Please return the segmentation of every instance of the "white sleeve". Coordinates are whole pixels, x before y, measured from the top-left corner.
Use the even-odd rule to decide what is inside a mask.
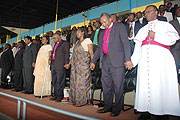
[[[135,48],[133,53],[131,57],[131,60],[133,64],[133,68],[134,67],[139,63],[139,59],[141,51],[141,46],[142,42],[140,41],[135,41]]]
[[[142,27],[142,30],[141,28],[134,39],[135,44],[135,48],[133,53],[131,57],[131,60],[133,64],[133,68],[134,67],[139,63],[139,59],[141,51],[141,48],[142,42],[144,38],[144,30]]]
[[[167,22],[163,25],[163,23],[160,30],[159,29],[156,35],[155,33],[155,41],[159,42],[160,43],[165,45],[170,46],[176,43],[176,41],[180,39],[180,38],[177,32],[173,26]]]

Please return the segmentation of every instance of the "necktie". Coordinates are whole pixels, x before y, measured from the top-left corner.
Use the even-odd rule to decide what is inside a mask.
[[[162,14],[161,12],[161,16],[164,16],[163,12]]]
[[[132,24],[130,24],[130,28],[129,37],[130,39],[133,35],[133,29]]]

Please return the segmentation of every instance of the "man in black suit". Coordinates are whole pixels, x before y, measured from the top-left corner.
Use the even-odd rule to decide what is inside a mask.
[[[180,40],[177,40],[175,44],[172,46],[171,47],[171,51],[174,57],[176,65],[177,71],[178,72],[179,72],[179,68],[180,58]],[[178,7],[176,11],[176,16],[177,18],[171,21],[170,20],[170,24],[172,24],[174,28],[175,28],[179,35],[180,37],[180,7]],[[179,78],[179,82],[180,84],[180,80]]]
[[[167,18],[163,16],[157,16],[157,18],[159,21],[163,21],[167,22]]]
[[[23,92],[26,94],[33,94],[34,79],[33,72],[35,65],[37,53],[37,46],[33,44],[32,45],[32,41],[31,37],[27,36],[26,38],[25,36],[25,41],[26,45],[23,55],[23,73],[24,87],[25,91]]]
[[[138,22],[144,26],[147,24],[148,24],[148,22],[146,18],[144,16],[143,18],[143,13],[140,11],[136,13],[137,22]]]
[[[64,69],[69,67],[69,44],[68,42],[63,40],[60,38],[61,34],[61,32],[60,31],[56,31],[56,32],[53,36],[53,40],[55,43],[55,45],[53,49],[52,61],[51,62],[51,67],[52,81],[54,89],[54,97],[50,98],[50,100],[55,100],[57,102],[61,102],[62,98],[63,100],[64,94],[65,81],[66,73],[66,69]]]
[[[140,29],[141,28],[143,27],[142,23],[141,25],[140,22],[135,22],[135,14],[134,13],[130,13],[128,17],[129,23],[130,24],[126,24],[127,31],[129,36],[128,37],[130,43],[131,51],[131,56],[134,50],[135,43],[134,42],[134,38]]]
[[[1,75],[1,81],[3,82],[2,87],[5,89],[9,89],[11,88],[9,84],[8,86],[8,82],[7,77],[10,72],[12,69],[14,65],[14,60],[13,53],[11,49],[11,45],[7,43],[4,48],[3,52],[1,56],[0,62],[2,70]]]
[[[100,18],[100,20],[102,24],[106,29],[99,33],[99,43],[90,67],[92,71],[94,69],[98,59],[100,58],[100,63],[102,63],[102,78],[101,78],[103,89],[103,93],[104,101],[105,105],[104,108],[97,111],[98,113],[102,113],[111,112],[110,117],[115,117],[119,115],[122,108],[123,98],[124,79],[125,71],[125,64],[127,68],[128,68],[132,67],[132,63],[130,61],[130,47],[128,39],[127,31],[125,25],[121,23],[113,23],[111,19],[109,14],[105,13],[103,13]],[[113,100],[115,94],[115,103],[113,106]]]
[[[18,49],[16,54],[15,57],[14,72],[15,72],[14,79],[14,85],[15,89],[11,91],[15,91],[18,92],[23,90],[23,74],[22,70],[23,66],[23,55],[24,49],[23,42],[21,41],[19,41],[17,45]]]

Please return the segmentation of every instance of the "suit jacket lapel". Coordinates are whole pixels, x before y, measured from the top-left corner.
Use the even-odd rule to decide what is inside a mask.
[[[113,40],[112,39],[114,35],[115,31],[114,27],[115,29],[115,24],[119,24],[117,23],[113,24],[113,25],[110,32],[109,45],[111,44]]]
[[[63,41],[61,40],[55,51],[56,52],[58,48],[62,45]]]
[[[26,47],[24,51],[25,52],[31,47],[32,43],[31,44],[30,46],[26,45]]]
[[[180,25],[178,20],[176,18],[175,20],[175,24],[176,24],[175,28],[180,35]]]

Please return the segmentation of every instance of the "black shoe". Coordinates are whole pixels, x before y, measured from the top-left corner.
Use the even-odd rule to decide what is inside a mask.
[[[24,94],[29,94],[29,92],[25,91]]]
[[[119,110],[117,111],[118,110],[113,110],[110,115],[112,117],[114,117],[119,116],[120,112]]]
[[[97,113],[105,113],[113,111],[111,110],[113,109],[108,109],[102,108],[104,109],[97,110]]]
[[[10,90],[16,92],[16,90],[14,89],[12,90]]]
[[[60,98],[58,98],[54,101],[57,102],[61,102],[62,99]]]
[[[4,85],[3,89],[7,90],[12,88],[9,86],[5,86]]]
[[[51,101],[53,101],[57,99],[57,97],[54,97],[50,98]]]
[[[146,114],[141,114],[141,116],[137,119],[140,120],[146,120],[151,118],[150,114],[148,114],[144,113]]]

